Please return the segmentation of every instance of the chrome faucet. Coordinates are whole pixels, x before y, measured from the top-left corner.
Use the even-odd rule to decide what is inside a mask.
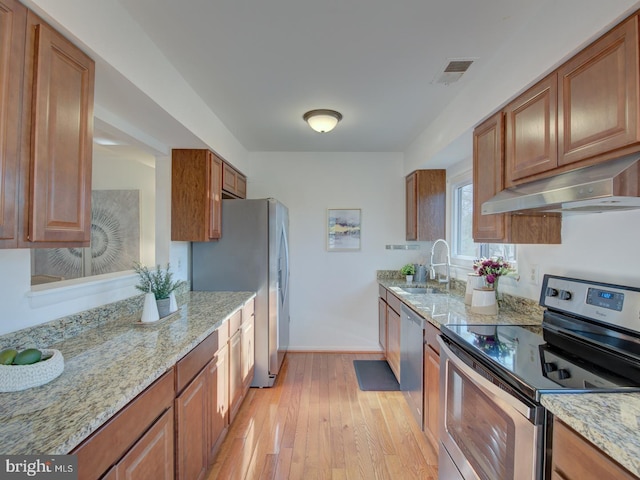
[[[450,268],[451,264],[450,257],[450,249],[448,243],[443,239],[437,239],[432,246],[430,258],[430,277],[434,279],[439,283],[447,283],[447,290],[450,286]],[[434,255],[436,247],[439,243],[443,243],[446,249],[445,263],[434,263]],[[442,266],[446,267],[446,277],[436,276],[436,272],[435,267],[439,267]]]

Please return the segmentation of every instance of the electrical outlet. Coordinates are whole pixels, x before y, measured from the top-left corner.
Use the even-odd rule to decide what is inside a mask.
[[[539,283],[539,268],[537,264],[536,264],[529,266],[529,271],[528,280],[530,284],[534,285],[538,285]]]

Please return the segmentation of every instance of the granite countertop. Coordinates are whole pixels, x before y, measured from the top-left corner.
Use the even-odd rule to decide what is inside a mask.
[[[158,324],[140,325],[134,317],[116,319],[77,336],[46,347],[60,350],[64,356],[65,368],[61,376],[45,385],[18,392],[0,393],[0,454],[65,454],[69,452],[176,363],[254,296],[254,292],[189,292],[177,315]]]
[[[569,426],[636,476],[640,476],[640,393],[584,393],[582,394],[543,394],[541,400],[543,405],[559,419]]]
[[[631,472],[640,477],[640,397],[640,393],[598,393],[592,394],[581,393],[577,394],[542,394],[542,403],[551,413],[585,437],[589,441]],[[392,292],[408,306],[438,328],[444,324],[540,324],[542,320],[542,308],[529,301],[509,302],[509,307],[501,308],[498,315],[479,315],[471,313],[468,306],[464,302],[464,296],[457,290],[442,294],[408,294],[399,287],[406,286],[433,286],[422,284],[407,285],[405,281],[400,279],[378,279],[378,283]]]
[[[404,303],[439,329],[442,324],[488,324],[539,325],[542,321],[542,309],[537,304],[530,301],[523,301],[516,304],[510,301],[508,306],[501,306],[497,315],[483,315],[472,313],[469,308],[464,302],[464,295],[454,289],[447,291],[443,286],[432,285],[444,293],[426,294],[411,294],[404,291],[401,287],[428,286],[424,284],[415,284],[407,285],[404,280],[397,279],[378,279],[378,283],[392,292]]]

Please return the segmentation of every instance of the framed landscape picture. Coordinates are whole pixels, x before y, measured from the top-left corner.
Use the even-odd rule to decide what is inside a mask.
[[[361,247],[361,209],[327,209],[327,250],[331,252],[346,251],[359,251]]]

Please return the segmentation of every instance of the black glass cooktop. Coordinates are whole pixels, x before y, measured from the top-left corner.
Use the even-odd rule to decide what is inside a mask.
[[[592,361],[596,357],[596,362],[586,360],[557,345],[555,341],[555,336],[546,331],[539,325],[524,326],[502,325],[443,325],[441,329],[442,336],[449,339],[479,360],[487,368],[513,387],[530,397],[539,400],[541,393],[565,393],[605,391],[640,390],[640,379],[632,374],[624,376],[619,373],[623,370],[616,365],[614,370],[608,369],[609,362],[606,356],[602,357],[601,364],[596,363],[599,357],[589,356]]]

